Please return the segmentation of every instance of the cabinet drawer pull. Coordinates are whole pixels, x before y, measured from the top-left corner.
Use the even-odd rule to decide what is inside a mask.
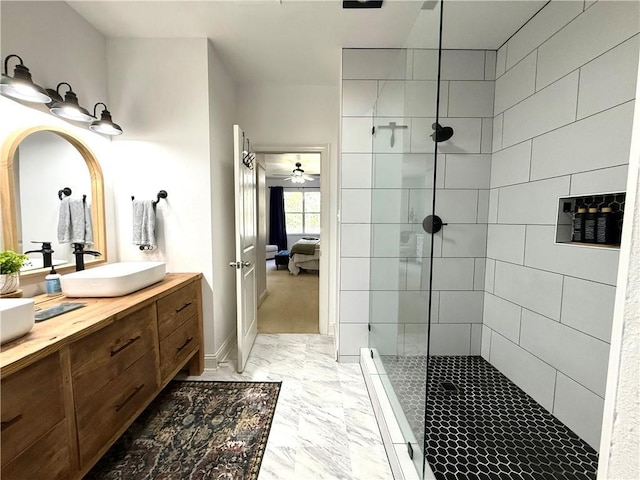
[[[115,349],[112,348],[110,353],[112,355],[110,356],[114,356],[122,351],[140,339],[142,337],[139,335],[133,338],[132,338],[127,342],[121,346]]]
[[[116,406],[115,411],[118,412],[141,390],[144,386],[144,384],[139,385],[141,386],[136,387],[133,391],[121,404],[117,405]]]
[[[179,352],[187,346],[193,339],[193,337],[188,337],[183,345],[179,347],[177,347],[177,351]]]
[[[7,421],[4,421],[0,422],[1,430],[4,430],[17,422],[22,419],[22,414],[18,414],[13,418]]]
[[[177,314],[178,313],[180,312],[192,304],[192,302],[187,302],[189,303],[186,303],[181,307],[175,310]]]

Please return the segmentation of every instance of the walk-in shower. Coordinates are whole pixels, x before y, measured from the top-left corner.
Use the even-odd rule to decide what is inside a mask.
[[[622,18],[638,8],[622,2],[599,2],[587,8],[583,2],[541,2],[493,48],[447,37],[447,18],[460,27],[453,13],[421,37],[410,31],[405,49],[344,50],[343,132],[362,130],[357,142],[350,136],[343,144],[343,169],[370,160],[371,182],[365,185],[359,178],[343,184],[343,231],[370,240],[366,250],[342,255],[344,265],[362,265],[369,277],[360,283],[343,273],[342,302],[346,306],[367,300],[368,351],[402,434],[402,442],[394,440],[395,456],[411,458],[421,478],[454,479],[515,478],[595,479],[615,282],[616,256],[604,250],[555,244],[554,234],[558,218],[558,198],[571,193],[593,193],[609,187],[610,173],[572,159],[566,142],[558,142],[559,135],[572,135],[572,149],[588,154],[580,144],[607,141],[589,136],[586,113],[580,114],[582,95],[593,95],[583,76],[599,68],[598,56],[630,38],[637,42],[639,31],[619,33],[606,47],[589,46],[580,58],[550,64],[554,47],[566,53],[581,34],[575,30],[599,15]],[[606,124],[606,108],[628,108],[629,98],[616,105],[587,107]],[[358,216],[344,204],[346,200],[358,200],[371,209]],[[506,9],[531,8],[535,2],[500,2]],[[442,19],[442,2],[420,14]],[[356,106],[366,92],[376,92],[371,107]],[[355,320],[363,309],[352,308],[349,320],[355,322],[343,331],[356,331]],[[496,2],[468,2],[467,8],[492,8]],[[567,21],[550,25],[549,19],[561,10]],[[589,300],[589,291],[604,299],[602,305]],[[415,29],[430,23],[420,16]],[[370,133],[370,143],[364,142],[366,128]],[[557,106],[567,103],[566,115]],[[473,28],[483,28],[479,19]]]

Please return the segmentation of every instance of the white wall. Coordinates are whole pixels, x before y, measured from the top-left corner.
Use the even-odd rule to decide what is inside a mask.
[[[580,1],[554,1],[544,8],[548,15],[538,14],[497,52],[495,107],[487,256],[482,355],[597,450],[599,442],[606,382],[619,250],[553,244],[558,197],[603,192],[625,191],[638,62],[640,3],[603,1],[593,4]]]
[[[233,181],[234,175],[233,150],[233,125],[236,121],[237,95],[234,83],[221,61],[213,45],[208,41],[209,123],[209,129],[211,205],[214,304],[213,308],[214,328],[214,344],[213,353],[218,357],[222,357],[233,346],[236,330],[235,270],[228,267],[228,262],[235,260],[235,193]]]
[[[105,38],[64,2],[4,2],[0,3],[1,38],[0,47],[2,60],[7,54],[19,54],[32,74],[34,82],[45,88],[55,88],[58,83],[64,81],[70,83],[78,96],[81,105],[90,110],[97,101],[109,104]],[[64,129],[84,142],[93,152],[104,171],[110,160],[110,140],[89,130],[83,125],[70,123],[50,114],[44,105],[35,107],[0,97],[0,143],[5,142],[13,132],[36,126],[49,125]],[[118,254],[115,238],[111,178],[105,174],[105,211],[107,227],[108,257],[110,261],[117,260]],[[21,285],[26,296],[30,296],[44,292],[44,283],[35,283],[23,279]],[[10,60],[10,75],[13,75],[14,60]],[[118,113],[113,109],[114,120],[118,122]]]
[[[234,88],[206,39],[113,39],[108,42],[109,81],[113,111],[118,111],[125,133],[113,143],[113,154],[109,171],[113,175],[117,222],[117,238],[122,260],[159,259],[167,262],[168,271],[203,272],[203,303],[206,364],[213,367],[222,344],[234,335],[228,319],[236,313],[229,301],[231,282],[213,260],[225,261],[229,248],[229,218],[233,218],[233,196],[223,182],[232,183],[231,156],[230,151],[234,105]],[[153,199],[161,188],[168,192],[168,198],[158,203],[158,250],[143,253],[131,243],[131,197]],[[214,69],[219,69],[210,79]],[[221,212],[227,208],[231,213]]]

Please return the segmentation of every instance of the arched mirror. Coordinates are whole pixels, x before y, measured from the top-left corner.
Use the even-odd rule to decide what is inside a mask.
[[[81,210],[86,231],[87,249],[96,250],[103,254],[99,257],[86,257],[85,264],[104,263],[106,259],[106,239],[104,215],[104,193],[102,172],[94,155],[84,142],[58,127],[36,127],[13,134],[2,146],[0,161],[0,198],[2,210],[3,238],[3,248],[23,252],[42,249],[42,242],[51,242],[53,266],[62,274],[73,270],[75,260],[72,252],[71,241],[65,221],[77,222],[77,213],[69,219],[61,213],[61,209]],[[42,269],[43,254],[31,253],[31,265],[22,269],[21,276],[41,275],[50,269]]]

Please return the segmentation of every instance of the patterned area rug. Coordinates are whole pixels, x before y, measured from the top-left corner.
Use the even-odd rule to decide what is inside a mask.
[[[280,389],[281,382],[184,382],[174,381],[167,386],[84,478],[94,480],[255,480],[258,476]]]

